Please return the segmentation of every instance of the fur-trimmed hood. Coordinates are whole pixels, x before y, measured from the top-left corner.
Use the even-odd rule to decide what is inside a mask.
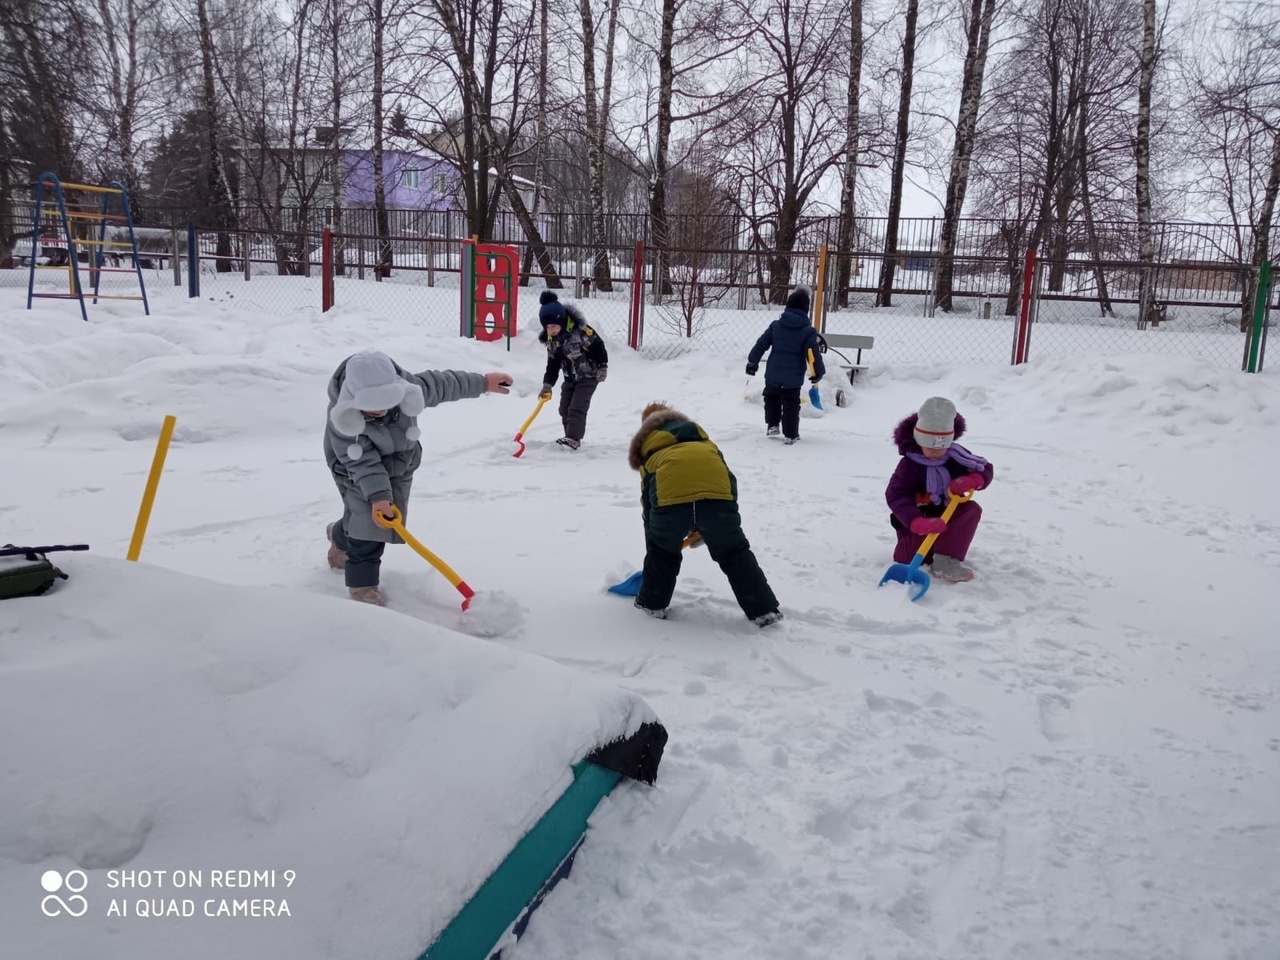
[[[899,422],[893,433],[893,440],[897,447],[900,454],[905,455],[909,453],[920,453],[921,449],[913,437],[913,432],[918,419],[918,414],[914,413]],[[966,428],[966,422],[962,415],[957,412],[954,419],[954,440],[958,441],[964,435]]]
[[[633,470],[640,470],[645,459],[641,451],[644,443],[650,435],[666,423],[674,421],[690,421],[689,417],[682,413],[666,406],[659,406],[643,418],[641,426],[629,444],[628,463]]]
[[[573,329],[581,329],[587,326],[586,319],[580,308],[575,303],[562,303],[568,321],[562,328],[560,335],[562,337]],[[545,325],[537,337],[538,341],[544,344],[549,340]]]

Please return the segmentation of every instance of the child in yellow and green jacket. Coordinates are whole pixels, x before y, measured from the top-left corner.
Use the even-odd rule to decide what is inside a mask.
[[[743,532],[738,508],[736,480],[717,447],[698,424],[662,403],[651,403],[643,410],[641,427],[630,443],[629,465],[641,473],[642,504],[646,546],[642,585],[634,605],[653,616],[664,620],[681,566],[683,541],[690,533],[699,534],[711,557],[720,565],[744,614],[761,628],[782,619],[777,600]]]

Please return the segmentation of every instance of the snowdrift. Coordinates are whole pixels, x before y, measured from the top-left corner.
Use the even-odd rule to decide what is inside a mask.
[[[321,957],[418,958],[567,791],[578,786],[579,826],[620,774],[653,782],[666,734],[647,705],[634,696],[536,657],[486,644],[386,610],[289,591],[227,586],[157,568],[80,554],[64,565],[72,578],[44,597],[6,600],[0,614],[0,797],[0,920],[6,955],[129,958]],[[585,802],[574,766],[594,776],[597,793]]]

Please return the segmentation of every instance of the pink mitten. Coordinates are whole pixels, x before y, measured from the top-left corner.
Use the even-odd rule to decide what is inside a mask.
[[[933,534],[942,534],[946,529],[947,523],[940,518],[929,518],[921,516],[916,518],[911,522],[910,527],[911,532],[918,536],[927,536]]]
[[[983,489],[984,479],[982,475],[978,473],[969,473],[969,474],[953,479],[949,486],[950,493],[958,496],[970,491]]]

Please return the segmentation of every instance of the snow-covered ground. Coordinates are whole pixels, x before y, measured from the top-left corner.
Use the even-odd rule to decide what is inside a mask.
[[[790,448],[765,439],[760,406],[744,402],[742,349],[656,360],[626,351],[616,317],[599,310],[611,350],[611,377],[597,394],[582,451],[563,451],[552,408],[531,427],[527,455],[512,459],[510,437],[533,407],[544,355],[526,330],[511,347],[458,340],[456,291],[417,289],[418,319],[377,311],[339,286],[339,307],[328,315],[290,298],[299,281],[256,279],[232,297],[157,298],[149,319],[132,303],[101,303],[83,324],[74,305],[45,300],[29,313],[18,289],[0,290],[0,432],[5,464],[0,521],[4,541],[88,541],[97,555],[124,556],[162,416],[173,413],[178,425],[143,552],[145,562],[223,582],[341,598],[345,588],[324,564],[324,527],[340,506],[320,453],[325,378],[349,352],[376,346],[411,368],[509,369],[518,391],[428,410],[410,529],[501,609],[461,615],[451,586],[406,547],[389,551],[383,580],[394,611],[559,662],[642,695],[672,734],[656,788],[624,785],[599,810],[573,874],[543,905],[518,948],[517,958],[770,958],[1268,960],[1280,955],[1280,805],[1280,649],[1275,646],[1280,534],[1271,484],[1280,463],[1280,379],[1274,370],[1251,377],[1189,357],[1063,354],[1023,366],[877,362],[851,393],[852,406],[801,421],[802,442]],[[602,588],[642,561],[637,475],[626,467],[626,447],[645,401],[663,398],[703,423],[739,477],[744,524],[788,619],[763,632],[742,619],[722,576],[702,550],[688,555],[670,621],[651,621]],[[971,423],[967,445],[996,464],[968,585],[937,585],[916,605],[896,586],[876,587],[893,545],[882,491],[897,458],[888,437],[896,421],[935,393],[952,397]],[[265,959],[247,925],[240,952]],[[75,557],[60,602],[75,598]]]

